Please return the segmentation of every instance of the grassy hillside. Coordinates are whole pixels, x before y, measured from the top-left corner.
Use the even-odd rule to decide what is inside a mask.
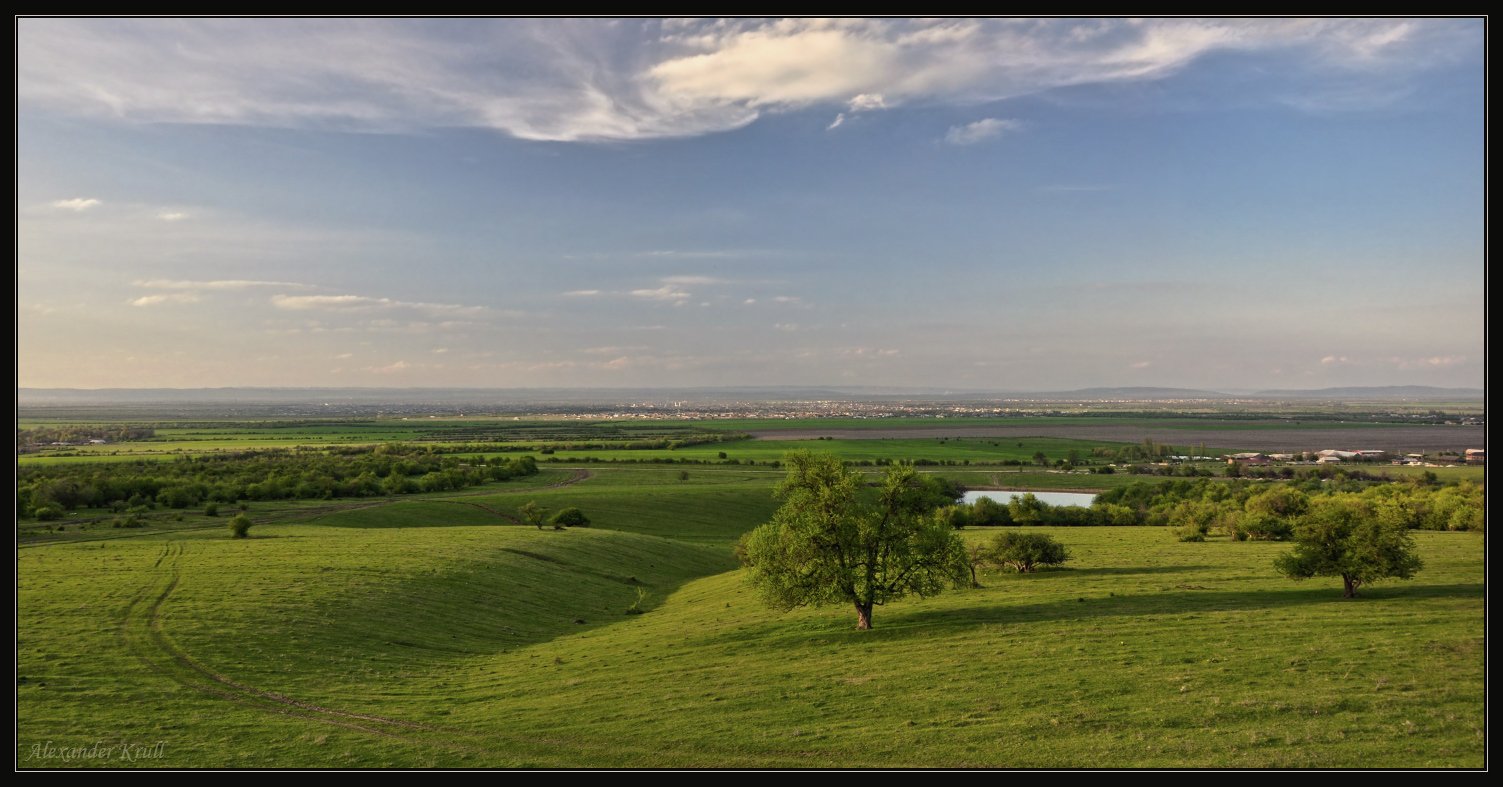
[[[772,512],[771,475],[753,470],[710,472],[621,468],[563,487],[506,488],[311,514],[300,522],[257,525],[250,540],[230,540],[220,528],[22,547],[18,567],[18,762],[19,766],[970,766],[1481,766],[1484,760],[1484,542],[1473,533],[1417,533],[1427,565],[1415,581],[1378,584],[1357,601],[1342,601],[1338,582],[1281,580],[1269,566],[1283,544],[1216,542],[1183,544],[1154,528],[1052,530],[1077,554],[1069,569],[1032,575],[986,574],[983,587],[877,609],[874,632],[855,632],[849,609],[770,612],[749,595],[730,552],[731,541]],[[54,746],[162,742],[161,759],[27,759],[46,740]],[[545,532],[506,523],[529,499],[551,508],[577,504],[595,520],[590,529]]]

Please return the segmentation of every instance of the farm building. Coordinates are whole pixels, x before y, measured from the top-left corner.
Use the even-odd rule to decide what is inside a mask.
[[[1266,454],[1251,452],[1231,454],[1226,457],[1229,464],[1267,465],[1270,461]]]
[[[1316,456],[1320,462],[1335,461],[1349,461],[1360,458],[1359,452],[1331,449],[1327,449],[1316,452]]]
[[[1465,462],[1473,464],[1485,464],[1485,449],[1465,449]]]

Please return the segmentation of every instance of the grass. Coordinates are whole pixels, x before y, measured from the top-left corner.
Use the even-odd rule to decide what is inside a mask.
[[[1220,541],[1184,545],[1159,528],[1044,528],[1073,550],[1069,568],[1030,575],[984,573],[984,587],[880,607],[873,632],[855,632],[853,612],[842,607],[776,613],[749,595],[729,544],[772,512],[771,473],[749,468],[710,469],[605,468],[571,486],[495,487],[361,508],[294,513],[258,523],[242,541],[217,528],[31,546],[18,550],[17,753],[19,767],[502,766],[1482,767],[1485,763],[1485,546],[1475,533],[1416,533],[1425,568],[1414,581],[1377,584],[1355,601],[1342,600],[1338,581],[1285,581],[1269,565],[1287,545]],[[29,760],[33,743],[64,747],[105,741],[163,745],[161,760]],[[593,527],[554,533],[503,523],[527,499],[553,509],[577,504],[593,519]]]

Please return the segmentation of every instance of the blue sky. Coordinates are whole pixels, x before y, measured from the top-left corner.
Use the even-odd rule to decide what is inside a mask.
[[[1108,384],[1240,388],[1402,384],[1482,386],[1484,373],[1484,27],[1479,20],[282,20],[19,20],[17,28],[18,374],[22,387],[879,385],[1041,390]]]

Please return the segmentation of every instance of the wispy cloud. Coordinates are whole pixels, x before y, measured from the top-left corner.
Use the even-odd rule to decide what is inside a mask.
[[[1004,132],[1019,130],[1022,125],[1019,121],[999,118],[985,118],[968,124],[950,127],[944,138],[947,143],[954,145],[970,145],[1001,136]]]
[[[141,307],[154,306],[171,303],[195,303],[201,300],[200,296],[193,292],[173,292],[153,294],[139,297],[130,301],[131,306]]]
[[[189,213],[181,211],[160,211],[155,216],[160,220],[168,222],[176,222],[185,220],[191,217]]]
[[[597,289],[582,289],[578,290],[573,290],[562,293],[565,297],[592,297],[602,295],[602,291]]]
[[[756,19],[636,20],[20,19],[17,40],[17,97],[24,104],[123,120],[385,130],[462,126],[490,128],[525,139],[562,141],[636,139],[689,136],[740,128],[767,113],[823,105],[849,113],[920,104],[974,104],[1082,84],[1158,79],[1183,69],[1205,54],[1221,51],[1298,51],[1290,66],[1315,74],[1338,70],[1375,85],[1480,50],[1483,27],[1476,19],[1048,19],[1016,20]]]
[[[62,210],[66,210],[76,212],[83,212],[102,204],[101,200],[94,198],[72,198],[56,200],[50,203],[51,207]]]
[[[629,294],[635,297],[653,300],[670,301],[682,301],[692,298],[692,293],[682,290],[670,284],[665,284],[664,286],[650,289],[646,288],[632,290]]]
[[[433,313],[476,314],[486,311],[485,307],[454,304],[404,301],[395,299],[351,294],[331,295],[296,295],[278,294],[271,297],[271,303],[279,309],[300,311],[305,310],[356,311],[405,309]]]

